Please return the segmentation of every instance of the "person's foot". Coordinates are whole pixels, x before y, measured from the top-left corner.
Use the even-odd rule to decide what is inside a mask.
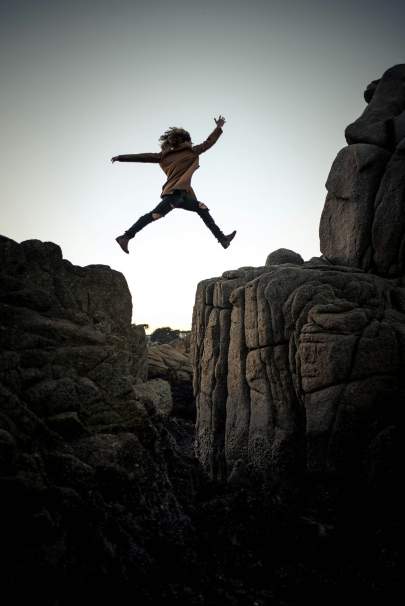
[[[223,248],[228,248],[231,242],[235,236],[236,234],[236,230],[234,231],[228,235],[225,236],[224,239],[220,242]]]
[[[124,252],[128,254],[129,254],[128,245],[129,239],[123,235],[116,237],[116,241]]]

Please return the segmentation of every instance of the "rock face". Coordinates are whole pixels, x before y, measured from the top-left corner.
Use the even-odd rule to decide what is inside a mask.
[[[381,276],[398,277],[404,275],[405,265],[404,231],[405,226],[405,65],[397,65],[387,71],[379,81],[373,81],[364,94],[368,104],[361,117],[346,128],[346,138],[349,145],[341,150],[333,164],[326,185],[328,193],[320,224],[320,236],[321,252],[331,262],[371,271]]]
[[[198,284],[193,317],[192,350],[197,411],[196,448],[198,458],[212,478],[235,480],[242,468],[274,485],[298,486],[303,478],[313,476],[339,478],[348,484],[360,479],[379,486],[396,465],[398,412],[405,394],[403,372],[405,357],[405,289],[403,245],[405,234],[405,140],[401,138],[401,114],[405,109],[405,69],[403,65],[391,69],[368,91],[369,105],[361,118],[346,130],[349,146],[338,153],[327,182],[328,191],[320,227],[322,257],[304,263],[298,254],[282,250],[270,254],[264,267],[238,269]]]
[[[14,596],[27,582],[33,595],[41,598],[44,604],[53,604],[52,595],[57,595],[59,604],[73,603],[79,587],[84,585],[92,596],[103,596],[108,587],[136,586],[143,595],[164,554],[164,545],[183,545],[191,527],[183,507],[191,495],[193,466],[184,454],[180,460],[176,445],[163,422],[164,416],[173,406],[169,384],[159,378],[146,383],[146,342],[143,328],[131,326],[132,302],[124,277],[106,266],[77,267],[63,259],[59,246],[34,240],[21,243],[2,237],[0,241],[0,464],[2,553],[7,554],[1,577],[9,583]]]
[[[172,415],[195,421],[195,407],[193,395],[192,380],[192,368],[190,356],[186,351],[180,351],[181,343],[172,344],[150,345],[148,349],[148,379],[162,379],[170,384],[173,401]]]
[[[297,266],[288,264],[256,269],[257,277],[252,280],[251,270],[242,269],[202,283],[198,287],[194,316],[194,339],[195,387],[197,407],[197,451],[200,460],[212,477],[226,478],[240,459],[250,464],[255,471],[274,480],[294,480],[306,472],[333,472],[347,475],[366,462],[372,443],[395,422],[398,406],[405,392],[400,370],[405,359],[405,308],[403,302],[404,280],[389,281],[370,274],[324,263],[320,260]]]

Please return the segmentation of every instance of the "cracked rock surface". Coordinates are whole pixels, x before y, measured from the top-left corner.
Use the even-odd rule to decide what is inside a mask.
[[[372,443],[396,421],[399,407],[404,395],[404,380],[401,372],[405,359],[405,309],[403,303],[404,279],[387,280],[363,271],[312,261],[301,265],[282,264],[255,269],[259,276],[251,280],[252,270],[242,269],[199,284],[194,312],[193,352],[195,368],[195,388],[198,413],[196,435],[198,457],[212,477],[226,479],[240,459],[250,465],[253,471],[274,481],[294,481],[307,472],[351,474],[373,464],[370,460]]]
[[[173,401],[173,407],[172,414],[178,417],[182,417],[191,421],[195,421],[195,406],[193,397],[192,380],[193,372],[189,352],[180,350],[181,342],[178,344],[157,344],[149,345],[148,350],[148,379],[162,379],[170,384]]]
[[[296,253],[282,249],[270,253],[263,268],[244,267],[201,282],[197,289],[193,316],[192,349],[197,416],[196,443],[197,456],[211,477],[221,480],[235,476],[235,470],[245,468],[276,485],[283,483],[295,485],[308,473],[332,474],[336,477],[370,477],[392,467],[399,410],[404,397],[405,327],[404,285],[405,279],[405,67],[403,63],[387,70],[380,79],[370,84],[365,93],[367,106],[361,117],[345,129],[348,146],[339,151],[326,182],[327,195],[320,222],[320,249],[323,256],[306,262]],[[384,456],[376,445],[385,442]]]
[[[0,485],[1,489],[0,522],[3,584],[20,604],[17,596],[29,587],[31,595],[45,604],[73,604],[79,590],[105,604],[113,587],[124,595],[126,586],[136,587],[146,604],[158,591],[151,580],[160,568],[166,550],[184,549],[192,526],[185,510],[194,490],[195,462],[184,450],[180,456],[174,432],[187,441],[187,429],[172,420],[173,436],[163,418],[173,406],[169,382],[159,379],[146,381],[146,341],[143,327],[131,326],[132,302],[125,278],[107,266],[78,267],[63,259],[60,248],[54,243],[31,240],[19,244],[5,237],[0,237]]]
[[[368,103],[362,115],[346,129],[346,139],[349,145],[340,150],[333,164],[326,183],[328,192],[320,223],[320,250],[330,262],[364,269],[383,276],[396,277],[403,275],[405,268],[405,204],[405,65],[401,64],[388,69],[380,80],[373,82],[366,91],[365,98]]]

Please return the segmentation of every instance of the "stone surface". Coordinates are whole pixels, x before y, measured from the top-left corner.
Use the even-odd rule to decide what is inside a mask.
[[[242,268],[198,284],[193,317],[192,349],[197,416],[196,452],[210,476],[221,480],[239,475],[238,468],[248,468],[273,484],[297,484],[308,474],[329,474],[335,477],[368,476],[380,463],[372,458],[373,447],[396,421],[404,394],[404,383],[401,371],[405,360],[404,340],[405,322],[403,289],[405,278],[405,147],[404,143],[405,89],[405,65],[396,65],[368,86],[365,95],[368,105],[361,117],[346,129],[348,146],[339,151],[326,182],[327,196],[320,223],[320,241],[322,256],[304,263],[298,254],[281,249],[269,255],[264,268]],[[384,451],[388,468],[393,466],[395,445]]]
[[[148,408],[153,407],[156,413],[165,416],[173,415],[173,401],[171,387],[168,381],[157,378],[156,379],[150,380],[146,382],[135,385],[134,390],[135,396]]]
[[[183,549],[192,529],[184,508],[193,495],[193,476],[196,465],[189,454],[179,455],[179,449],[164,420],[173,407],[169,382],[158,379],[145,382],[147,367],[145,332],[142,327],[131,326],[132,301],[124,276],[106,266],[77,267],[63,259],[60,248],[52,243],[33,240],[19,244],[5,237],[0,237],[0,486],[2,496],[0,506],[0,530],[5,561],[2,565],[3,590],[11,592],[15,599],[28,587],[32,600],[46,604],[72,604],[80,591],[103,604],[111,588],[119,596],[129,582],[144,599],[151,589],[165,549]],[[175,432],[185,434],[191,430],[175,423]]]
[[[373,81],[369,86],[365,95],[368,104],[360,117],[345,129],[346,140],[349,144],[360,143],[369,143],[392,151],[399,141],[394,124],[405,110],[405,64],[399,64],[387,70],[379,81]]]
[[[333,164],[326,185],[328,192],[320,223],[320,232],[321,250],[324,256],[335,264],[347,265],[368,270],[372,263],[373,252],[372,245],[372,232],[375,213],[375,201],[390,155],[386,150],[373,145],[364,144],[354,144],[341,150]]]
[[[182,339],[181,341],[168,344],[155,345],[151,344],[148,349],[148,375],[149,379],[162,379],[169,382],[173,399],[173,408],[170,414],[190,420],[195,420],[195,405],[193,396],[192,381],[192,369],[190,355],[186,350],[187,345],[182,343]]]
[[[281,248],[269,254],[266,260],[265,266],[284,264],[288,263],[292,264],[301,265],[303,262],[302,256],[297,253],[288,249]]]
[[[405,191],[404,169],[405,165],[405,65],[398,65],[386,71],[380,80],[372,82],[366,90],[365,97],[369,103],[361,117],[345,129],[349,145],[341,150],[333,164],[326,183],[327,195],[320,223],[320,246],[322,254],[332,263],[364,269],[382,276],[395,277],[403,275],[405,268],[405,256],[403,240],[405,220],[405,212],[403,202]]]
[[[225,479],[242,460],[254,472],[272,482],[296,482],[307,473],[322,473],[349,476],[356,473],[368,473],[364,468],[371,442],[393,423],[404,395],[404,383],[400,371],[405,359],[405,317],[402,299],[403,281],[391,281],[360,271],[320,263],[316,267],[313,260],[300,266],[282,265],[259,269],[260,275],[252,280],[240,270],[234,290],[225,284],[235,282],[235,273],[201,283],[197,290],[193,321],[193,354],[197,411],[196,445],[199,459],[213,478]],[[220,306],[215,304],[215,291],[228,292],[230,297]]]

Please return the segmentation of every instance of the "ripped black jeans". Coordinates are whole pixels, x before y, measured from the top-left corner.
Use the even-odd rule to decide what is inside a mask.
[[[136,223],[123,234],[129,239],[133,238],[136,233],[152,222],[165,216],[174,209],[179,208],[197,213],[219,242],[224,241],[225,236],[215,223],[209,212],[209,209],[202,203],[192,197],[186,190],[176,189],[173,193],[163,196],[161,202],[151,211],[139,218]]]

